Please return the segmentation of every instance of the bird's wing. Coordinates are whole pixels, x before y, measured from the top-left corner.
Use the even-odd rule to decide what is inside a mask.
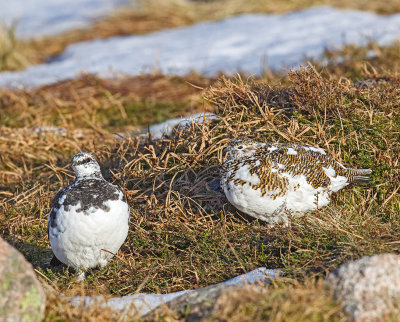
[[[329,173],[327,173],[332,167],[335,176],[339,165],[335,165],[334,159],[328,155],[323,149],[295,144],[288,143],[286,144],[275,144],[264,148],[260,151],[264,158],[268,160],[272,169],[275,169],[282,176],[286,174],[293,176],[304,175],[308,183],[312,185],[314,188],[321,187],[327,187],[330,183]]]

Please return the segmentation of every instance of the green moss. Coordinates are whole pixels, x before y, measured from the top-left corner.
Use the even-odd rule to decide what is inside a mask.
[[[24,312],[23,317],[25,321],[40,321],[42,317],[41,311],[40,310],[43,304],[45,299],[44,299],[42,294],[40,293],[35,285],[32,285],[30,289],[26,292],[24,298],[20,301],[20,306],[23,312]]]
[[[13,280],[15,279],[15,275],[13,272],[7,271],[2,281],[0,281],[0,290],[4,291],[3,292],[3,296],[5,296],[6,292],[7,291],[11,289],[13,284]]]

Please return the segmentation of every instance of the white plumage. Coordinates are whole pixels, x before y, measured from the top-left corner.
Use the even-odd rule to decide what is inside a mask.
[[[238,138],[231,141],[226,149],[229,153],[228,160],[223,164],[221,172],[221,185],[228,199],[236,208],[249,215],[272,224],[277,223],[287,224],[290,216],[299,216],[305,213],[325,206],[329,204],[331,193],[336,192],[351,183],[368,182],[370,178],[363,176],[371,173],[371,169],[348,169],[328,155],[323,149],[291,143],[262,143],[246,138]]]
[[[70,185],[60,191],[52,201],[50,213],[48,219],[48,233],[51,246],[55,257],[63,263],[74,268],[81,273],[77,279],[83,279],[85,270],[98,266],[104,267],[107,263],[119,249],[127,237],[129,226],[129,207],[122,192],[118,187],[107,182],[101,174],[99,165],[92,155],[85,153],[77,153],[72,160],[72,167],[76,175],[76,180]]]

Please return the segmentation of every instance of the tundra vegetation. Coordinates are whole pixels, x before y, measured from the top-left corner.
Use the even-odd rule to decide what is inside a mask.
[[[281,277],[265,288],[265,296],[260,297],[258,292],[231,296],[223,310],[215,313],[220,320],[271,320],[275,321],[346,320],[339,303],[335,303],[321,281],[342,263],[377,253],[399,253],[400,227],[400,143],[400,44],[384,47],[371,43],[364,47],[346,47],[336,52],[326,52],[324,62],[310,62],[306,67],[283,74],[268,72],[259,77],[244,76],[208,78],[194,73],[184,77],[152,75],[105,80],[90,75],[33,90],[0,90],[0,235],[22,252],[34,266],[47,294],[46,320],[109,320],[114,312],[98,305],[87,310],[72,306],[57,294],[121,296],[141,292],[171,292],[211,285],[262,266],[282,269]],[[239,212],[228,203],[223,193],[211,189],[225,156],[222,151],[231,138],[244,135],[266,141],[302,143],[322,147],[348,167],[373,169],[371,183],[349,187],[334,195],[329,206],[293,221],[289,227],[270,227]],[[90,271],[86,282],[77,284],[74,273],[64,268],[50,268],[51,251],[47,235],[47,217],[53,196],[74,179],[69,160],[80,150],[95,153],[106,179],[122,188],[131,207],[130,231],[127,240],[117,255],[106,268]],[[135,131],[160,121],[201,111],[215,112],[219,118],[212,122],[177,130],[173,136],[154,141],[143,135],[124,138],[115,134]],[[183,318],[187,312],[171,313],[167,318]],[[125,312],[120,315],[121,320],[133,318]],[[34,46],[21,42],[35,52]]]

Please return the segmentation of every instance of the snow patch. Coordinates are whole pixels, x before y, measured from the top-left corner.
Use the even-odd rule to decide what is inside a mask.
[[[183,291],[165,294],[154,294],[156,293],[148,294],[142,293],[113,298],[106,301],[105,305],[120,312],[129,306],[136,309],[141,317],[160,305],[168,302],[186,293],[194,291],[192,290],[185,290]],[[277,277],[279,273],[279,269],[269,269],[262,267],[242,275],[233,278],[215,285],[234,285],[253,284],[258,282],[266,284],[270,283],[269,279]],[[102,301],[103,297],[76,296],[71,299],[71,303],[76,306],[82,303],[87,307],[89,307],[97,301]]]
[[[177,128],[178,130],[191,125],[192,123],[201,124],[206,121],[209,121],[217,118],[216,114],[208,112],[202,113],[197,113],[189,116],[178,118],[170,119],[166,121],[149,126],[149,132],[152,139],[161,139],[164,135],[168,136],[172,135],[174,129]]]
[[[261,74],[267,67],[273,70],[296,67],[305,61],[305,57],[319,59],[327,48],[334,49],[350,43],[360,45],[366,44],[370,40],[374,40],[381,45],[387,45],[400,38],[400,14],[382,16],[369,12],[336,9],[329,7],[314,7],[281,15],[273,14],[244,14],[220,21],[199,23],[188,27],[165,30],[145,35],[118,37],[89,41],[71,45],[64,52],[51,62],[31,67],[21,72],[0,72],[0,86],[17,87],[36,87],[75,77],[84,71],[102,77],[113,77],[117,74],[137,75],[157,69],[164,74],[185,75],[193,70],[214,77],[219,71],[230,75],[240,71],[251,74]]]
[[[8,1],[4,0],[0,2],[0,22],[9,25],[16,22],[16,33],[19,38],[26,38],[47,36],[67,31],[71,29],[87,27],[94,19],[96,19],[106,15],[120,6],[129,4],[131,0],[29,0],[16,0]]]

